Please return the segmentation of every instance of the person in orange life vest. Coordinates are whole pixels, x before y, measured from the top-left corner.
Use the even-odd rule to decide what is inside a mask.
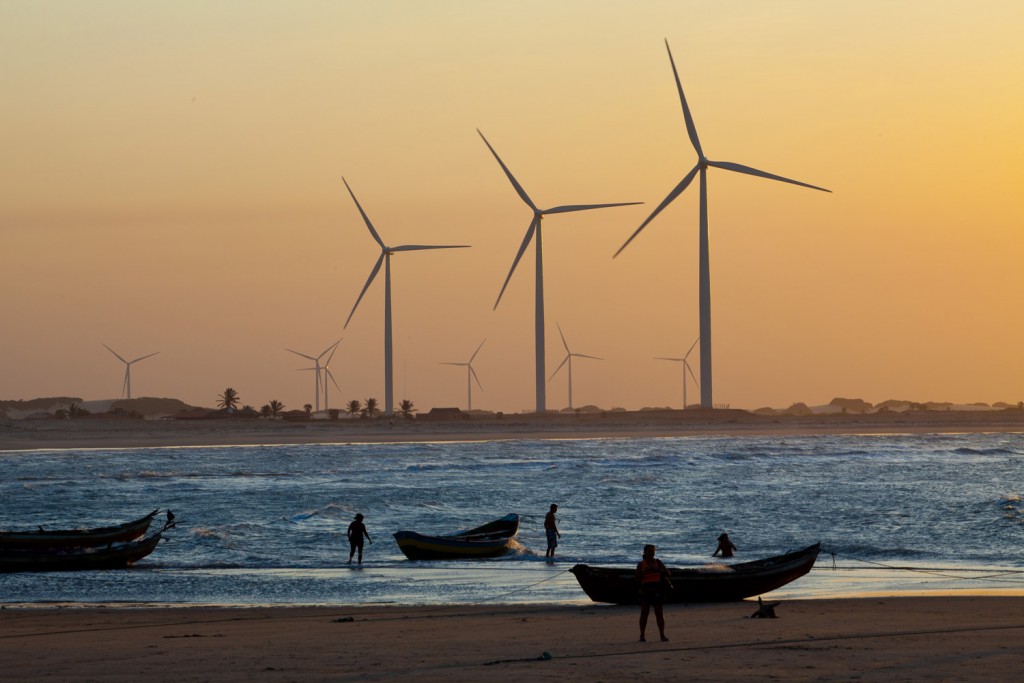
[[[739,550],[731,541],[727,533],[723,533],[717,538],[718,544],[717,548],[713,553],[712,557],[716,556],[720,554],[722,558],[728,558],[733,557],[735,551]]]
[[[646,642],[645,632],[650,609],[653,606],[661,641],[668,641],[665,632],[665,623],[663,613],[663,605],[665,601],[667,591],[672,589],[668,570],[661,560],[655,558],[656,546],[648,544],[643,547],[643,558],[636,568],[636,575],[640,588],[640,600],[641,610],[639,622],[640,634],[640,642]]]

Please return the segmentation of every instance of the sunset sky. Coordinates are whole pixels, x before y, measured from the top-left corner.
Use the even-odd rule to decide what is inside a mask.
[[[409,398],[420,408],[466,405],[466,370],[440,364],[465,361],[486,338],[474,365],[485,390],[474,390],[474,407],[512,412],[533,409],[533,258],[524,258],[496,311],[491,309],[532,217],[475,131],[479,127],[538,205],[643,201],[644,205],[548,217],[544,223],[548,373],[564,358],[557,322],[574,351],[606,359],[574,362],[574,404],[632,408],[682,405],[681,368],[652,358],[683,355],[697,337],[698,193],[695,183],[614,261],[611,256],[695,163],[663,41],[669,41],[706,155],[829,188],[833,195],[712,169],[708,170],[716,403],[743,408],[825,403],[834,397],[1017,403],[1024,395],[1024,5],[1010,0],[831,3],[807,1],[348,2],[180,1],[0,2],[0,400],[71,394],[88,400],[120,397],[124,368],[101,344],[131,358],[161,352],[133,367],[133,396],[171,397],[209,407],[227,385],[256,407],[276,398],[292,409],[313,402],[313,377],[285,347],[316,355],[344,336],[332,366],[342,391],[331,390],[333,407],[350,399],[383,398],[383,277],[372,286],[346,330],[341,328],[379,253],[342,182],[344,176],[387,244],[470,244],[470,249],[400,253],[393,258],[396,399]],[[548,383],[548,408],[567,405],[565,370]]]

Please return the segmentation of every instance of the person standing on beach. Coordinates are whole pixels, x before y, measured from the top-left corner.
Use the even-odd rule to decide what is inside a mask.
[[[357,513],[353,521],[348,528],[347,533],[350,544],[350,553],[348,561],[349,565],[358,550],[358,564],[361,565],[363,553],[363,540],[364,536],[372,545],[372,540],[363,522],[364,517],[361,513]]]
[[[669,641],[665,634],[665,624],[663,609],[667,591],[672,589],[668,570],[661,560],[655,558],[656,546],[648,544],[643,547],[643,558],[636,568],[636,575],[639,585],[641,610],[639,621],[640,636],[639,641],[646,642],[645,633],[650,609],[653,605],[661,642]]]
[[[554,559],[555,550],[558,544],[557,541],[560,537],[560,533],[557,528],[555,514],[558,508],[557,504],[551,504],[549,512],[545,516],[544,525],[547,541],[546,559]]]
[[[733,557],[735,551],[739,550],[731,541],[727,533],[723,533],[717,538],[718,544],[716,550],[713,552],[712,557],[718,556],[720,554],[722,558],[729,558]]]

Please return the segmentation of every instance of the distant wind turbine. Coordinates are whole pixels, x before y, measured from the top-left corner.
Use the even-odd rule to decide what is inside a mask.
[[[391,294],[391,257],[394,253],[407,251],[462,248],[466,248],[470,245],[405,245],[390,247],[385,245],[345,179],[342,178],[371,235],[381,248],[381,254],[376,262],[345,323],[346,328],[366,292],[383,265],[385,266],[384,330],[385,390],[384,415],[393,415],[393,360]]]
[[[554,372],[549,380],[555,377],[563,366],[568,366],[568,406],[570,410],[573,409],[572,380],[572,361],[573,357],[600,360],[605,359],[578,353],[574,353],[570,350],[560,326],[556,324],[567,354],[562,362]]]
[[[640,204],[641,202],[629,202],[583,205],[566,205],[545,209],[539,208],[530,198],[480,130],[479,134],[499,164],[520,197],[530,207],[534,215],[495,303],[495,310],[518,264],[535,236],[535,367],[536,410],[539,414],[546,410],[545,378],[545,342],[544,319],[543,268],[541,224],[544,215]]]
[[[126,368],[122,392],[122,396],[126,395],[128,400],[132,399],[131,390],[131,366],[135,363],[158,354],[160,352],[155,352],[135,359],[131,361],[127,361],[116,352],[104,343],[102,343],[103,346],[125,364]]]
[[[699,390],[700,384],[693,372],[692,368],[688,362],[688,358],[699,341],[699,336],[687,352],[682,358],[660,357],[656,357],[656,359],[665,361],[680,362],[683,364],[683,371],[682,375],[683,383],[683,409],[685,410],[688,404],[687,399],[687,374],[691,377]]]
[[[709,166],[748,175],[784,182],[825,192],[832,192],[827,189],[779,176],[736,163],[710,160],[704,155],[667,40],[666,44],[684,114],[685,124],[690,141],[698,156],[697,164],[692,168],[614,255],[618,256],[633,239],[666,207],[688,187],[699,172],[700,179],[699,287],[701,406],[707,408],[713,408],[712,389],[711,322],[709,248],[706,171]]]
[[[330,365],[338,345],[334,345],[336,349],[332,350],[327,360],[322,367],[324,376],[323,381],[324,410],[329,410],[329,396],[327,380],[329,379],[340,393],[340,387],[336,381],[333,374],[330,369]]]
[[[478,353],[486,340],[483,340],[467,362],[462,363],[452,362],[443,362],[440,364],[458,366],[463,366],[467,368],[467,399],[468,411],[472,411],[472,381],[475,380],[480,389],[483,390],[479,380],[473,368],[472,363]]]
[[[333,352],[341,342],[341,338],[339,340],[328,347],[318,356],[313,356],[286,348],[285,350],[314,362],[314,368],[303,368],[303,370],[315,370],[315,395],[314,406],[315,412],[319,412],[320,408],[319,405],[321,390],[321,371],[323,366],[320,365],[320,359],[330,352],[333,358]],[[326,384],[324,388],[326,402]]]

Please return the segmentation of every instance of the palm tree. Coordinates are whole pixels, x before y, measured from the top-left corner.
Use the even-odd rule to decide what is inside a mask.
[[[283,403],[275,399],[270,401],[269,406],[271,413],[272,417],[277,417],[284,407]]]
[[[240,400],[237,391],[229,386],[218,398],[219,399],[217,405],[225,410],[232,411],[236,408]]]
[[[413,413],[417,412],[417,410],[414,406],[413,401],[406,399],[400,402],[399,407],[400,412],[405,419],[410,419],[413,417]]]
[[[272,416],[272,410],[270,404],[264,404],[260,409],[260,415],[265,418],[268,418]]]
[[[378,409],[378,403],[377,399],[373,398],[369,398],[365,400],[365,407],[363,410],[364,415],[370,418],[374,417]]]
[[[307,415],[309,415],[312,413],[313,405],[308,403],[304,405],[304,409]]]
[[[355,415],[361,413],[361,402],[358,400],[350,400],[347,405],[346,412],[350,415]]]

